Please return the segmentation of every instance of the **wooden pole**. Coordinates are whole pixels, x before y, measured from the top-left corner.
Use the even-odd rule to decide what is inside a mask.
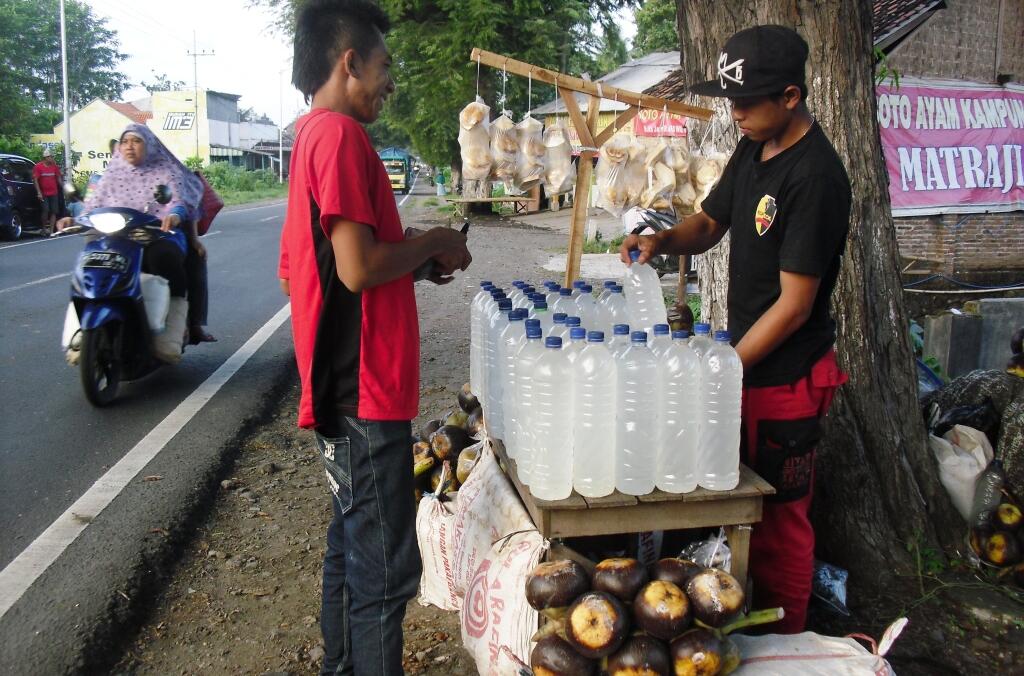
[[[571,93],[563,91],[563,95],[572,100],[572,105],[576,112],[578,120],[574,120],[583,146],[578,163],[565,276],[565,286],[569,286],[579,277],[590,198],[593,169],[593,158],[596,153],[593,138],[597,133],[596,129],[599,117],[601,99],[596,96],[590,96],[586,118],[582,119],[574,97]],[[585,138],[591,142],[586,143]]]

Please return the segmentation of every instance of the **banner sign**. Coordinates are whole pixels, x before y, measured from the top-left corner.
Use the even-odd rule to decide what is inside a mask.
[[[1024,210],[1024,161],[1021,156],[1024,143],[1024,90],[1005,88],[950,84],[902,84],[899,88],[880,86],[876,87],[878,121],[883,152],[887,168],[893,217],[950,213],[998,212]]]
[[[684,116],[663,111],[642,108],[634,119],[634,132],[635,136],[652,137],[686,137],[688,133],[687,120]]]

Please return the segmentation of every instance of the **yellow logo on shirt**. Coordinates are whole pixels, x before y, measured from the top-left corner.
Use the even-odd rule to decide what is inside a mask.
[[[755,228],[759,236],[763,236],[771,227],[777,213],[777,205],[774,197],[766,194],[761,199],[758,205],[755,216]]]

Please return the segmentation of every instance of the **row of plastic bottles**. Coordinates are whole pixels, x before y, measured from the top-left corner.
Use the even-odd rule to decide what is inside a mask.
[[[509,454],[516,462],[519,476],[537,498],[552,500],[567,498],[574,489],[586,497],[600,497],[617,491],[640,496],[656,488],[675,493],[689,492],[699,485],[712,490],[730,490],[738,481],[742,367],[726,332],[717,332],[713,343],[708,325],[698,325],[692,340],[682,331],[669,336],[667,323],[654,323],[650,343],[647,331],[630,331],[627,323],[614,322],[607,342],[604,330],[585,331],[584,316],[595,326],[602,326],[600,312],[587,314],[591,299],[597,307],[622,294],[612,282],[598,300],[581,284],[574,315],[547,312],[547,303],[518,281],[510,297],[484,281],[471,307],[471,386],[481,399],[490,435],[503,439]],[[559,288],[557,302],[573,297]]]

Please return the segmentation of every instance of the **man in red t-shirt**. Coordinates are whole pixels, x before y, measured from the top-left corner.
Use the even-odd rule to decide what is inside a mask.
[[[389,71],[391,60],[382,38],[389,28],[388,18],[375,4],[360,0],[313,0],[304,5],[296,18],[292,83],[311,101],[311,112],[298,120],[290,171],[288,209],[282,235],[278,275],[291,300],[294,345],[302,386],[298,425],[313,429],[332,493],[333,519],[328,529],[323,578],[321,628],[326,645],[322,673],[402,674],[402,624],[406,603],[415,596],[420,576],[420,560],[415,534],[414,484],[410,459],[411,421],[418,413],[419,337],[412,273],[433,259],[434,283],[448,283],[454,270],[465,270],[471,260],[463,233],[442,227],[406,239],[387,174],[363,126],[374,121],[394,87]]]
[[[51,150],[45,150],[42,161],[34,165],[33,178],[37,193],[42,205],[42,224],[48,227],[52,233],[58,216],[59,204],[59,187],[62,181],[62,175],[59,167],[55,162]]]

